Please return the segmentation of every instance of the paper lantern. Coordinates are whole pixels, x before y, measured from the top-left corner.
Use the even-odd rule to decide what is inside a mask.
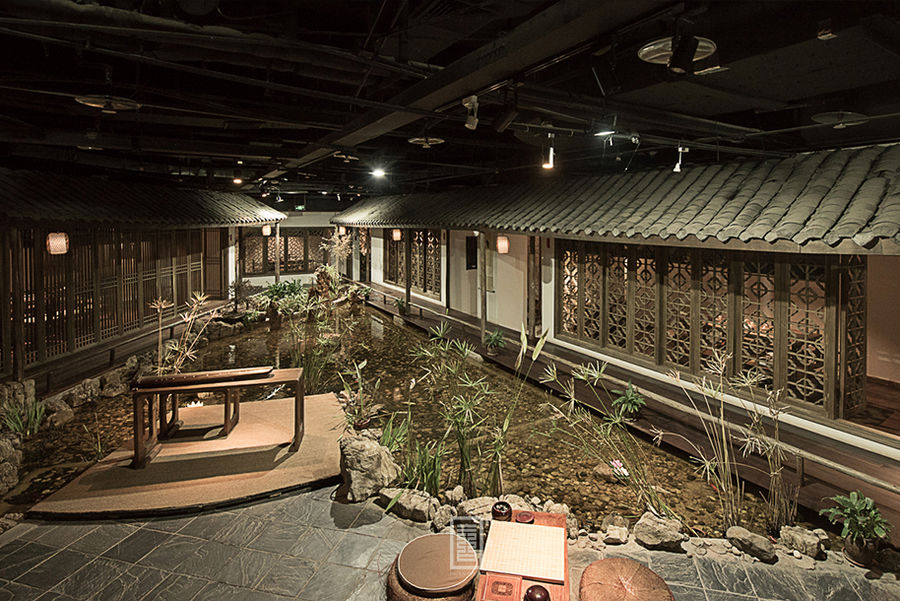
[[[262,227],[262,235],[265,236],[270,236],[272,232],[271,225],[269,224],[264,224]]]
[[[392,237],[393,241],[401,241],[402,239],[402,230],[400,229],[393,229],[392,233]]]
[[[498,254],[509,254],[509,237],[500,235],[502,236],[497,236],[496,245],[497,250]]]
[[[345,226],[339,226],[338,228],[338,232],[340,236],[342,236],[346,235],[346,230]]]
[[[47,234],[46,243],[46,247],[49,254],[54,255],[58,255],[67,254],[69,247],[69,239],[67,233],[63,232],[52,232]]]

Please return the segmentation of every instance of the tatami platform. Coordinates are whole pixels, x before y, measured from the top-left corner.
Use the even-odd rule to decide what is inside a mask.
[[[182,408],[183,426],[174,439],[164,442],[158,455],[143,469],[129,468],[133,450],[130,442],[92,467],[59,491],[33,507],[28,516],[50,518],[85,518],[162,515],[226,505],[267,496],[273,493],[324,483],[339,476],[339,439],[344,430],[343,412],[334,394],[306,396],[305,432],[299,452],[288,453],[293,421],[293,398],[242,403],[240,422],[227,438],[219,436],[223,419],[223,405]]]

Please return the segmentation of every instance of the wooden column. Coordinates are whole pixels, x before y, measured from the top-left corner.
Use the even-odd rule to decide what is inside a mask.
[[[36,360],[40,362],[46,359],[46,313],[45,284],[45,266],[46,252],[42,238],[47,235],[41,230],[35,228],[33,237],[32,254],[33,271],[32,276],[32,285],[34,320],[35,327],[34,332],[36,352]]]
[[[409,309],[411,298],[411,265],[412,243],[412,230],[406,229],[408,230],[403,230],[404,234],[405,262],[404,271],[405,269],[405,298],[407,309]]]
[[[94,335],[94,342],[98,343],[102,340],[101,329],[101,280],[100,239],[99,232],[95,229],[92,233],[92,238],[93,246],[91,250],[92,254],[93,267],[92,272],[92,290],[93,288],[92,312]]]
[[[24,369],[26,360],[25,353],[24,304],[24,283],[23,242],[22,233],[19,228],[14,228],[11,233],[12,255],[13,333],[13,374],[15,379],[19,381],[24,380]]]
[[[9,284],[12,273],[10,262],[10,231],[3,228],[0,232],[0,267],[0,350],[2,357],[0,375],[5,375],[12,372],[12,350],[11,346],[12,328],[12,321],[9,308],[11,295]]]
[[[75,294],[76,278],[74,253],[75,255],[75,244],[78,239],[74,234],[70,238],[70,247],[65,256],[65,285],[66,295],[65,299],[66,315],[66,323],[67,351],[71,352],[75,350],[76,342]]]
[[[838,330],[841,277],[839,266],[839,257],[830,256],[826,258],[825,309],[824,371],[825,375],[823,406],[827,417],[837,418],[840,413],[840,389],[838,361],[839,334]]]
[[[281,255],[280,251],[281,247],[280,232],[280,223],[276,223],[275,228],[275,242],[276,240],[275,248],[274,267],[275,279],[275,283],[280,283],[280,269]]]
[[[479,279],[481,316],[480,323],[480,338],[483,344],[486,335],[487,319],[487,292],[486,288],[487,284],[486,264],[487,246],[487,239],[483,232],[479,231],[478,240]]]
[[[124,334],[125,313],[124,309],[125,301],[125,291],[123,261],[124,257],[123,246],[124,242],[122,233],[116,230],[113,234],[113,238],[115,246],[115,251],[114,255],[115,259],[116,289],[116,308],[117,334],[120,336]]]
[[[445,306],[448,311],[451,307],[450,293],[451,263],[451,230],[446,229],[444,233],[444,238],[445,242],[444,249],[444,254],[445,260],[442,268],[444,280],[445,298]]]

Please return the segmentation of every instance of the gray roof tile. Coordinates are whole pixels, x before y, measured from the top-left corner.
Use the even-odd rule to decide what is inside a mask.
[[[335,223],[381,227],[436,227],[456,229],[486,228],[561,235],[615,236],[624,239],[656,237],[683,240],[691,236],[701,241],[713,237],[721,241],[740,240],[790,241],[802,244],[815,240],[835,245],[848,240],[864,246],[882,238],[900,242],[900,144],[807,153],[782,159],[755,160],[691,167],[676,175],[669,168],[589,177],[553,177],[536,182],[441,192],[374,197],[356,204],[334,218]]]

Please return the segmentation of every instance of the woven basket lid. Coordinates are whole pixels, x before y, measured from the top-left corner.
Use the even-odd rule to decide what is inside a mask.
[[[423,535],[409,542],[401,551],[397,560],[397,572],[402,584],[411,591],[429,594],[451,594],[462,590],[472,582],[478,570],[478,559],[472,546],[463,538],[451,533]]]
[[[579,589],[581,601],[674,601],[674,597],[663,579],[647,567],[635,561],[625,558],[609,558],[593,562],[583,572]]]

